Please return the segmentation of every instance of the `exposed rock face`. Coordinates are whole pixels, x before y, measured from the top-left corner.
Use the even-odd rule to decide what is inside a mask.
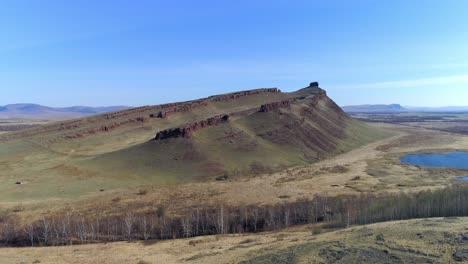
[[[350,119],[351,117],[346,114],[338,105],[329,99],[327,95],[325,90],[320,90],[318,93],[307,102],[308,107],[304,107],[301,111],[300,113],[302,116],[315,115],[315,108],[316,110],[318,104],[321,102],[325,103],[328,109],[337,114],[342,120]]]
[[[72,139],[81,138],[101,132],[109,132],[115,129],[125,125],[132,124],[143,123],[148,121],[148,117],[137,117],[117,122],[109,123],[101,126],[85,129],[83,129],[77,132],[78,133],[69,134],[56,138],[53,140],[49,140],[48,143],[53,143],[58,141],[62,139]],[[68,128],[64,128],[65,130]]]
[[[210,101],[216,102],[223,101],[227,101],[235,99],[246,96],[255,95],[265,93],[277,93],[281,91],[276,88],[262,88],[264,89],[259,89],[243,91],[221,95],[212,96],[204,99],[196,100],[188,102],[181,103],[177,103],[161,105],[160,108],[164,109],[155,114],[151,114],[150,117],[155,118],[165,118],[172,114],[182,112],[188,112],[196,108],[207,106]]]
[[[208,119],[188,124],[183,127],[169,129],[158,132],[153,140],[162,140],[170,138],[176,138],[181,137],[186,138],[190,137],[195,131],[205,127],[213,126],[229,121],[229,115],[220,115]]]
[[[283,101],[275,102],[267,104],[261,105],[259,112],[267,112],[275,110],[281,108],[289,108],[290,106],[290,101],[286,100]]]
[[[175,106],[172,108],[165,110],[160,111],[158,114],[151,114],[150,117],[162,118],[166,118],[168,116],[175,113],[182,112],[188,112],[196,108],[203,107],[208,105],[208,102],[205,100],[197,100],[199,101],[194,101],[190,103],[183,104]]]
[[[142,112],[147,111],[149,107],[147,106],[142,106],[144,107],[140,107],[128,109],[116,112],[103,114],[102,116],[106,119],[113,119],[125,116],[131,115]]]
[[[317,153],[329,153],[336,149],[338,140],[346,137],[345,129],[348,124],[349,117],[327,96],[324,90],[317,88],[317,92],[312,96],[299,97],[291,101],[291,106],[294,105],[294,109],[290,111],[285,111],[280,115],[278,115],[278,121],[283,125],[279,126],[272,125],[271,128],[263,130],[262,133],[258,134],[262,138],[278,144],[300,146],[304,146],[308,149],[312,149]],[[320,158],[319,154],[312,156],[307,156],[308,159],[315,160]],[[296,111],[298,107],[300,111]]]
[[[279,89],[275,88],[262,88],[264,89],[259,89],[243,91],[227,94],[208,97],[208,99],[210,99],[213,101],[226,101],[239,98],[244,96],[255,95],[265,93],[277,93],[281,92]]]
[[[1,141],[5,141],[35,136],[43,136],[47,137],[57,131],[61,134],[45,142],[52,143],[62,140],[86,137],[101,132],[106,132],[124,126],[136,124],[149,121],[148,117],[157,118],[164,118],[174,113],[183,112],[188,112],[196,108],[206,107],[211,102],[227,101],[239,98],[245,96],[267,93],[277,93],[282,92],[276,88],[264,88],[213,96],[206,98],[183,102],[179,102],[150,106],[145,106],[107,113],[75,120],[65,121],[60,123],[43,126],[33,129],[24,130],[17,133],[4,135],[0,139]]]

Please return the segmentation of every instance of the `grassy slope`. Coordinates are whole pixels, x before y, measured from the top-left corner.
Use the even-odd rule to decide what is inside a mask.
[[[136,164],[130,164],[123,175],[113,163],[120,164],[119,160],[110,161],[104,172],[100,164],[96,167],[89,166],[96,171],[89,170],[83,162],[96,154],[129,148],[129,153],[133,152],[132,147],[147,141],[153,137],[157,131],[182,124],[191,121],[201,119],[228,111],[243,110],[264,103],[284,99],[288,94],[277,93],[277,94],[256,95],[240,98],[234,102],[212,102],[208,107],[196,109],[188,113],[176,114],[167,119],[153,119],[146,123],[126,126],[106,133],[99,133],[93,136],[75,140],[59,141],[55,143],[47,143],[47,140],[56,138],[72,132],[68,131],[55,130],[18,140],[0,142],[0,178],[4,184],[0,185],[0,196],[3,203],[22,201],[27,201],[54,197],[61,198],[73,198],[86,193],[96,192],[102,189],[111,189],[148,183],[147,178],[137,177],[133,171]],[[114,120],[109,121],[100,115],[79,119],[58,122],[42,127],[28,130],[34,132],[56,125],[79,122],[80,129],[100,125],[104,125]],[[165,177],[160,177],[157,182],[175,182],[174,173],[170,173]],[[28,184],[19,186],[13,183],[20,181],[28,181]],[[179,148],[180,144],[171,144],[169,148]],[[170,165],[169,172],[173,168],[177,171],[177,167],[173,167],[171,163],[164,163]],[[145,149],[141,148],[141,152],[146,155],[151,155],[151,153],[145,154]],[[178,174],[183,174],[191,172],[186,170]],[[159,167],[152,170],[159,171]],[[150,111],[145,114],[154,113]]]
[[[345,152],[362,145],[387,136],[384,132],[366,125],[360,122],[345,118],[341,113],[333,113],[327,105],[319,106],[312,116],[305,116],[305,121],[300,122],[304,117],[299,115],[296,106],[289,110],[274,111],[265,113],[255,113],[248,116],[232,120],[229,123],[203,129],[196,132],[192,138],[188,139],[181,138],[146,142],[127,149],[98,156],[90,160],[84,160],[79,167],[85,167],[98,173],[103,169],[107,172],[111,169],[113,177],[124,178],[142,179],[146,182],[162,183],[204,179],[211,179],[225,175],[229,177],[271,172],[287,167],[309,163],[326,157]]]
[[[319,236],[317,241],[296,244],[282,249],[278,248],[270,249],[265,254],[261,254],[239,263],[246,264],[274,264],[327,263],[457,263],[468,261],[468,245],[465,234],[468,218],[435,218],[374,224],[326,234]],[[454,256],[456,252],[460,253],[465,252],[464,260]]]
[[[107,133],[100,133],[90,137],[47,144],[47,140],[65,134],[59,130],[14,141],[0,142],[0,178],[5,184],[0,185],[0,196],[3,202],[10,202],[38,200],[49,198],[74,198],[87,193],[97,192],[101,189],[107,190],[149,184],[174,183],[185,181],[209,179],[226,174],[232,177],[254,173],[267,172],[285,167],[309,163],[315,159],[343,152],[385,136],[382,132],[376,129],[370,129],[361,123],[346,119],[338,112],[329,111],[335,105],[329,99],[319,103],[310,116],[303,117],[299,115],[301,109],[307,108],[307,102],[296,104],[289,110],[284,109],[266,113],[255,113],[248,116],[235,117],[229,123],[197,131],[192,139],[171,139],[159,142],[149,141],[157,130],[227,112],[258,108],[260,104],[301,96],[310,95],[310,89],[304,89],[294,93],[278,93],[249,96],[226,102],[211,102],[207,107],[194,109],[192,112],[175,114],[167,119],[152,120],[148,123],[127,126]],[[100,116],[77,120],[85,126],[95,126]],[[28,181],[26,185],[15,185],[14,181]],[[302,119],[306,120],[300,125],[295,124]],[[335,131],[341,131],[339,135]]]
[[[105,133],[98,133],[94,135],[78,139],[48,143],[47,140],[62,136],[72,132],[69,131],[57,131],[33,137],[34,141],[47,146],[55,151],[68,154],[89,156],[102,154],[123,149],[143,143],[154,137],[157,131],[179,126],[197,120],[202,120],[217,115],[258,107],[262,104],[286,99],[291,95],[284,93],[267,93],[242,97],[235,100],[224,102],[211,102],[205,107],[193,109],[189,112],[178,113],[171,115],[168,119],[150,118],[148,122],[131,124]],[[149,110],[145,112],[120,118],[108,120],[100,116],[96,116],[79,119],[80,129],[84,129],[113,123],[131,118],[153,114],[158,111]]]
[[[232,263],[255,264],[346,263],[463,263],[455,260],[454,253],[468,251],[468,244],[464,239],[468,218],[438,219],[424,219],[374,224],[366,226],[359,226],[344,230],[321,234],[312,233],[310,227],[298,228],[271,233],[203,237],[157,242],[150,241],[146,243],[135,242],[131,243],[123,242],[91,245],[38,248],[5,248],[0,251],[0,263],[6,263],[40,263],[68,263],[72,264],[85,263],[146,263],[150,264],[163,263],[167,264],[182,263],[193,264],[197,263],[210,264]]]

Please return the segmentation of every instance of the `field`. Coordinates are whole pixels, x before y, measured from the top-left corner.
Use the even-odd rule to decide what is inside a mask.
[[[216,236],[157,242],[121,242],[109,244],[86,245],[46,248],[8,248],[0,250],[0,263],[46,263],[50,264],[67,263],[73,264],[84,263],[127,263],[131,264],[214,263],[273,264],[312,263],[459,263],[468,260],[468,248],[466,232],[468,218],[434,218],[374,224],[365,226],[358,226],[343,230],[331,232],[324,230],[319,226],[305,226],[284,230],[280,232],[255,234]]]
[[[52,122],[49,120],[34,120],[14,119],[0,119],[0,133],[4,133],[14,131],[18,131],[27,129],[35,127],[46,124]]]
[[[468,134],[468,113],[407,113],[385,114],[386,113],[378,114],[353,114],[353,117],[366,122],[381,122],[404,125],[408,126],[425,128],[460,134]]]

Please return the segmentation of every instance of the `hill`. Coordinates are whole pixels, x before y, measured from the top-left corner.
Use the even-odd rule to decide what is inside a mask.
[[[342,108],[345,112],[353,114],[364,113],[374,114],[403,113],[416,113],[421,112],[444,113],[464,113],[468,112],[468,106],[457,106],[435,107],[429,107],[407,106],[402,106],[399,104],[388,104],[390,105],[382,104],[367,104],[365,105],[357,105],[343,106]]]
[[[406,106],[405,108],[413,112],[443,112],[448,113],[446,112],[453,113],[461,112],[465,113],[468,112],[468,106],[455,106],[435,107],[424,107],[410,106]]]
[[[130,107],[124,106],[94,107],[78,106],[59,108],[50,107],[36,104],[11,104],[4,106],[0,106],[0,119],[27,119],[31,120],[36,119],[42,119],[59,120],[82,117],[102,113],[116,111],[129,108]]]
[[[29,182],[20,189],[7,184],[0,187],[4,199],[13,201],[54,197],[73,197],[103,189],[127,188],[144,184],[156,184],[227,179],[269,173],[293,166],[314,162],[352,149],[383,137],[383,132],[352,119],[339,108],[316,83],[292,93],[284,93],[276,88],[266,88],[213,96],[197,100],[161,105],[140,107],[45,125],[22,131],[0,135],[0,179],[12,184],[17,181]]]
[[[350,113],[387,113],[402,112],[409,111],[406,109],[398,104],[392,104],[388,105],[382,104],[378,104],[374,105],[361,105],[343,106],[342,108],[345,112]]]

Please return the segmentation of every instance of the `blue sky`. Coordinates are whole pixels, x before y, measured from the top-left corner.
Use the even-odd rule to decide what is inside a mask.
[[[0,105],[12,103],[37,103],[54,106],[85,105],[143,105],[185,100],[238,90],[265,87],[278,87],[284,91],[291,91],[317,80],[340,105],[371,103],[400,103],[406,105],[429,106],[468,105],[468,1],[455,0],[437,1],[364,1],[282,1],[278,0],[198,1],[64,0],[2,0],[0,6]]]

